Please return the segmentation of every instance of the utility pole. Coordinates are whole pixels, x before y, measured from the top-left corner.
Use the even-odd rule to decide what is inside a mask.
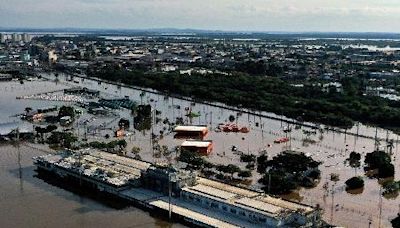
[[[369,224],[368,222],[368,228],[371,228],[372,220],[372,218],[370,216],[368,220]]]
[[[331,195],[331,205],[332,203],[331,208],[330,220],[331,224],[333,222],[334,210],[334,195],[335,191],[334,190],[335,184],[332,184]]]
[[[376,126],[375,137],[375,150],[378,151],[379,149],[378,134],[378,129]]]
[[[79,167],[80,165],[79,170],[80,187],[81,185],[82,187],[82,168],[81,170],[82,164],[82,160],[81,162],[82,156],[82,151],[79,151],[79,155],[78,153],[79,159]]]
[[[378,228],[380,228],[381,227],[382,213],[383,200],[382,199],[382,185],[380,185],[379,196],[379,223]]]
[[[19,127],[17,127],[16,130],[17,147],[18,153],[18,160],[19,172],[20,186],[21,192],[23,188],[22,169],[21,161],[20,146],[20,134]]]
[[[171,194],[172,188],[171,184],[172,186],[171,181],[171,176],[170,173],[168,177],[169,191],[169,220],[171,221],[172,214],[171,201]]]

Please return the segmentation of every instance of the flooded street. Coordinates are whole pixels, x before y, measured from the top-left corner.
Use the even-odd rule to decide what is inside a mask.
[[[141,148],[140,156],[144,160],[152,162],[175,162],[175,154],[155,156],[150,134],[162,135],[158,144],[167,146],[171,150],[184,141],[175,139],[162,120],[167,119],[174,123],[178,116],[183,119],[186,124],[207,125],[210,131],[206,138],[214,141],[214,150],[207,160],[220,164],[235,164],[243,168],[247,164],[240,162],[239,156],[231,151],[232,146],[245,153],[258,155],[265,150],[270,159],[283,150],[290,149],[304,152],[323,164],[319,167],[322,173],[320,182],[315,188],[307,189],[302,188],[290,195],[281,197],[315,206],[319,204],[324,210],[324,218],[327,222],[348,227],[368,227],[371,220],[371,227],[390,227],[389,220],[395,217],[399,210],[400,197],[395,196],[388,198],[382,197],[378,180],[365,177],[363,169],[365,154],[373,151],[375,146],[375,128],[360,125],[350,130],[373,138],[365,138],[347,134],[329,131],[319,131],[306,135],[303,130],[309,131],[312,129],[303,127],[297,130],[293,124],[291,133],[284,133],[283,129],[289,126],[284,122],[209,105],[201,104],[148,92],[132,89],[86,79],[77,79],[79,83],[67,81],[65,75],[60,75],[58,81],[45,81],[27,82],[21,86],[18,82],[0,83],[0,115],[0,123],[9,122],[18,119],[11,116],[24,111],[25,107],[40,108],[53,105],[62,105],[66,102],[31,100],[17,100],[15,96],[28,95],[78,86],[99,90],[104,98],[127,97],[139,103],[150,104],[154,110],[162,111],[154,119],[159,118],[158,123],[153,124],[152,128],[144,131],[131,130],[131,135],[125,138],[128,143],[128,152],[134,145]],[[169,224],[150,216],[147,212],[131,207],[116,209],[97,201],[54,186],[36,178],[31,158],[44,153],[25,146],[19,148],[7,145],[0,147],[0,179],[2,183],[0,187],[0,220],[4,221],[2,227],[117,227],[168,227]],[[346,193],[344,181],[356,175],[362,175],[366,184],[361,194]],[[215,131],[220,123],[228,123],[231,115],[235,117],[234,123],[250,129],[250,133],[227,133]],[[110,128],[87,136],[89,141],[104,140],[104,134],[112,134],[112,130],[116,128],[118,118],[99,118],[94,121],[101,122],[109,122]],[[354,169],[344,162],[353,150],[362,154],[360,168]],[[383,129],[378,129],[378,137],[382,139],[380,143],[382,150],[386,149],[386,139],[398,140],[398,135]],[[392,151],[392,162],[396,168],[395,181],[400,179],[399,169],[400,163],[398,156],[398,143],[395,142]],[[190,120],[186,115],[185,107],[201,115]],[[119,117],[132,118],[130,110],[117,110]],[[275,139],[288,136],[291,140],[286,143],[274,144]],[[330,173],[339,173],[340,180],[335,183],[330,180]],[[257,180],[260,176],[253,170],[253,185],[258,186]],[[82,136],[82,130],[77,126],[74,132]],[[45,75],[53,80],[54,76]],[[276,116],[269,113],[259,113]],[[80,118],[90,118],[84,115]]]

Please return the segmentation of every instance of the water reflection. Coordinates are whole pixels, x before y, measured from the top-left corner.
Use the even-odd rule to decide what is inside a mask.
[[[3,145],[0,145],[0,179],[1,183],[0,190],[0,215],[1,227],[27,227],[31,228],[40,227],[90,227],[88,228],[114,227],[184,227],[179,224],[171,224],[166,222],[165,218],[161,218],[143,211],[123,201],[113,198],[108,198],[95,192],[84,192],[79,187],[73,188],[66,184],[55,180],[53,176],[44,176],[36,172],[31,159],[33,156],[44,155],[43,151],[31,148],[37,145],[31,145],[28,147],[22,144],[18,148],[14,145]]]

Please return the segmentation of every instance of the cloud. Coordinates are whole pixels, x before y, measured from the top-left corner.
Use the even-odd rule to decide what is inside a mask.
[[[5,27],[76,27],[99,28],[154,28],[167,27],[235,30],[284,31],[377,31],[400,32],[400,2],[396,0],[265,0],[39,0],[1,0],[0,9],[0,26]]]

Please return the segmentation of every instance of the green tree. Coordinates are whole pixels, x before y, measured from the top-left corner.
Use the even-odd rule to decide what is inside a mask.
[[[243,170],[239,172],[238,175],[239,177],[243,178],[247,178],[252,176],[252,175],[251,171],[247,170]]]
[[[346,189],[350,190],[362,188],[364,187],[364,180],[360,177],[353,177],[349,179],[345,182],[346,186]]]
[[[65,116],[70,116],[71,118],[75,118],[75,112],[73,107],[67,106],[62,106],[59,111],[58,116],[60,118],[64,117]]]

